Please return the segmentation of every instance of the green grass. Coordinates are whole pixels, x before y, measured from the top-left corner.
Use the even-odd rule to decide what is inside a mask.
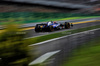
[[[63,63],[65,64],[60,65],[62,66],[100,66],[100,37],[96,38],[95,38],[88,42],[84,44],[84,45],[79,48],[75,49],[72,54],[74,55],[68,59],[70,60]]]
[[[45,22],[53,20],[52,21],[66,20],[78,19],[85,18],[98,17],[100,17],[100,15],[98,14],[91,14],[77,13],[57,13],[53,12],[49,13],[45,13],[41,12],[43,13],[33,12],[9,12],[11,13],[7,12],[3,12],[5,13],[0,13],[0,25],[3,25],[7,23],[8,22],[13,22],[19,24],[31,23],[40,22]]]
[[[99,28],[100,28],[100,25],[96,25],[98,26],[94,26],[83,28],[81,28],[73,30],[65,31],[51,34],[37,37],[33,38],[35,37],[28,39],[25,40],[29,40],[29,44],[32,44],[44,41],[49,40],[51,39],[60,37],[72,34],[80,32],[94,29]]]

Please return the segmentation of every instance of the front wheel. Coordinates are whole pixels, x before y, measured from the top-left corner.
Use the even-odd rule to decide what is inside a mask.
[[[65,22],[65,29],[69,29],[70,27],[70,23],[69,22]]]

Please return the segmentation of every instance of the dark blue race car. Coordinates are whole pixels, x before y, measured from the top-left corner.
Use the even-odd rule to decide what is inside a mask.
[[[37,24],[35,28],[35,31],[38,32],[43,32],[48,31],[46,32],[51,32],[55,30],[65,29],[63,28],[68,29],[69,29],[71,25],[72,27],[73,25],[74,24],[67,22],[63,23],[59,23],[51,21],[43,24]]]

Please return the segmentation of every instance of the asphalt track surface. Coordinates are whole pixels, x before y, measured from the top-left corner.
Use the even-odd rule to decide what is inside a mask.
[[[57,40],[49,42],[43,43],[45,44],[37,45],[34,47],[36,47],[35,51],[38,53],[37,56],[38,57],[41,55],[45,54],[45,53],[54,51],[61,50],[60,52],[50,59],[53,59],[49,61],[48,62],[46,66],[59,66],[61,63],[62,65],[62,63],[65,59],[69,59],[69,58],[71,55],[71,51],[75,49],[76,48],[77,48],[90,40],[97,37],[100,37],[100,28],[99,30],[87,32],[82,33],[70,36]],[[33,49],[31,49],[31,54],[33,50]],[[35,46],[30,46],[32,47],[35,48],[33,47]],[[88,44],[87,46],[89,46]]]
[[[90,40],[94,38],[100,37],[100,30],[95,30],[97,31],[93,31],[85,33],[81,33],[73,36],[74,35],[70,36],[69,36],[65,38],[64,38],[49,42],[39,45],[35,45],[35,52],[36,52],[37,57],[35,58],[37,58],[46,53],[54,51],[61,50],[61,51],[51,58],[50,59],[47,63],[46,61],[47,65],[45,66],[59,66],[64,60],[69,59],[69,58],[71,55],[72,49],[73,51],[76,47],[77,48]],[[100,24],[99,20],[98,22],[91,22],[87,23],[75,24],[74,27],[73,27],[69,29],[65,29],[57,31],[51,32],[47,32],[49,33],[45,32],[35,33],[33,29],[32,30],[28,30],[29,34],[28,32],[29,35],[26,37],[31,37],[32,36],[33,37],[43,35],[50,34],[63,31],[71,30],[80,28],[87,27],[91,26],[100,25]],[[33,53],[34,51],[34,49],[33,50],[32,48],[30,52]],[[30,46],[33,47],[34,48],[34,47],[34,46]]]
[[[41,32],[37,33],[33,30],[35,29],[27,30],[27,34],[26,38],[37,37],[38,36],[50,34],[59,32],[71,30],[81,28],[87,27],[91,26],[100,25],[100,22],[96,21],[98,22],[94,22],[84,23],[78,24],[74,24],[74,26],[69,29],[64,29],[51,32]]]

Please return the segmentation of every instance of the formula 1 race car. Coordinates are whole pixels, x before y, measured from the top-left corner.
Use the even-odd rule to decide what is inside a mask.
[[[68,22],[63,23],[59,23],[51,21],[43,24],[37,24],[35,27],[35,32],[43,32],[48,31],[46,32],[51,32],[55,30],[58,30],[63,29],[65,29],[63,28],[68,29],[72,26],[73,26],[73,24]]]

